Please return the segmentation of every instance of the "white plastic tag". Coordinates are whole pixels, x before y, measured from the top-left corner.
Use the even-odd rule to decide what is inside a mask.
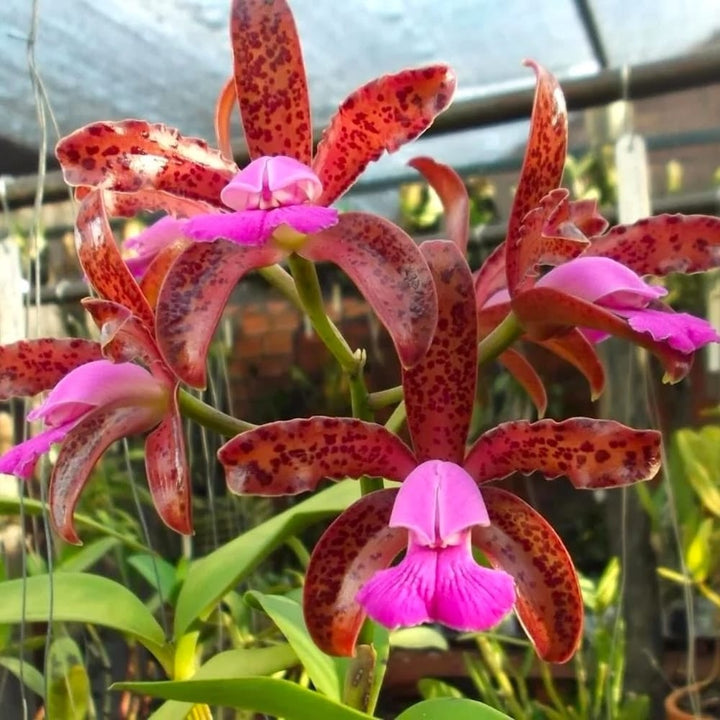
[[[618,187],[618,217],[620,224],[631,223],[650,215],[651,211],[650,202],[650,186],[646,147],[644,140],[641,136],[631,133],[625,133],[618,138],[615,147],[615,157]]]

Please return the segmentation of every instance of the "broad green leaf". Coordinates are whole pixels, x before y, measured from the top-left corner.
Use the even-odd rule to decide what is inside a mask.
[[[679,430],[676,434],[676,443],[683,462],[686,476],[698,496],[705,507],[716,516],[720,517],[720,478],[718,474],[720,459],[720,428],[713,426],[707,426],[698,432],[688,429]]]
[[[46,673],[48,681],[48,695],[46,701],[48,718],[56,718],[64,720],[86,720],[91,704],[89,679],[78,645],[69,637],[59,637],[52,640],[46,662]]]
[[[297,533],[309,525],[322,519],[339,513],[359,496],[359,485],[355,481],[347,480],[336,484],[279,514],[228,543],[191,565],[177,600],[174,628],[175,638],[182,636],[196,619],[208,612],[224,595],[253,570],[266,557],[288,537]]]
[[[695,582],[700,583],[704,582],[707,578],[710,572],[712,564],[712,552],[710,542],[710,538],[713,532],[714,520],[711,518],[705,518],[700,524],[695,534],[689,544],[686,553],[686,561],[687,571]]]
[[[66,572],[84,572],[90,568],[106,555],[109,551],[120,543],[119,539],[112,537],[104,537],[89,543],[79,548],[75,551],[70,551],[62,561],[56,564],[55,570]]]
[[[251,676],[262,676],[269,675],[296,665],[298,661],[297,656],[290,646],[285,644],[265,648],[247,649],[239,649],[222,652],[212,657],[198,669],[192,680],[228,678],[237,678]],[[185,720],[188,712],[192,707],[192,703],[170,700],[165,703],[151,716],[151,720]]]
[[[317,692],[306,689],[296,683],[279,679],[254,677],[250,678],[225,678],[221,679],[155,682],[117,683],[111,687],[115,690],[129,690],[143,695],[198,704],[203,703],[253,711],[292,720],[368,720],[371,716],[337,703]],[[506,717],[488,715],[488,720]],[[483,716],[476,716],[475,720],[482,720]]]
[[[75,513],[73,517],[75,522],[79,526],[94,530],[103,535],[116,538],[119,542],[138,552],[153,552],[134,538],[118,532],[111,526],[102,523],[81,513]],[[17,515],[20,511],[20,499],[16,496],[0,495],[0,515]],[[24,513],[30,516],[42,516],[43,510],[48,511],[41,501],[29,498],[23,498]]]
[[[425,700],[440,698],[464,698],[463,693],[455,687],[443,681],[433,678],[424,678],[418,681],[418,690],[422,698]]]
[[[252,590],[244,596],[250,604],[262,608],[278,627],[293,648],[316,688],[333,700],[340,701],[342,696],[342,679],[338,674],[336,665],[332,657],[324,653],[318,648],[310,637],[306,626],[301,605],[290,598],[278,595],[268,595]]]
[[[28,688],[41,697],[44,697],[45,691],[44,679],[42,673],[38,670],[26,660],[21,663],[20,659],[15,657],[6,657],[0,656],[0,665],[9,671],[25,684]]]
[[[176,568],[170,563],[163,559],[147,553],[131,555],[128,559],[128,564],[135,569],[152,588],[159,593],[166,602],[170,598],[177,582],[176,573]]]
[[[509,716],[482,703],[464,698],[437,698],[435,699],[425,700],[409,708],[399,715],[395,720],[513,720]]]
[[[447,650],[449,646],[445,635],[437,629],[429,626],[417,626],[415,627],[403,628],[390,633],[389,639],[391,647],[411,649],[417,649],[428,648],[440,650]]]
[[[169,660],[163,630],[141,600],[119,583],[104,577],[88,573],[56,573],[51,577],[44,575],[8,581],[0,584],[0,623],[16,624],[22,622],[79,622],[99,625],[115,629],[135,638],[149,649],[166,668]],[[52,582],[52,607],[50,602]]]

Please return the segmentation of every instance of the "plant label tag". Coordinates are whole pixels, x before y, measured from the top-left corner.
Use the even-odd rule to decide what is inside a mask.
[[[632,223],[651,214],[650,199],[650,187],[646,145],[642,137],[633,133],[625,133],[618,138],[615,147],[615,155],[618,189],[618,219],[621,224]]]

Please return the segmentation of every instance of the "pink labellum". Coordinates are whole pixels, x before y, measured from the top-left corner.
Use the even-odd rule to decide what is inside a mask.
[[[142,277],[159,252],[178,239],[183,237],[183,233],[185,222],[170,216],[165,216],[149,226],[139,233],[123,242],[124,259],[133,276],[137,279]]]
[[[481,435],[469,450],[463,466],[469,475],[480,484],[505,477],[514,472],[528,474],[536,472],[550,479],[565,475],[577,489],[590,489],[623,486],[653,478],[659,469],[661,436],[657,431],[632,429],[614,421],[583,418],[572,418],[564,421],[542,420],[537,422],[515,421],[501,424]]]
[[[392,223],[377,216],[365,213],[349,212],[341,215],[337,225],[308,237],[299,254],[312,261],[328,261],[337,264],[353,281],[374,310],[392,338],[403,366],[410,367],[417,363],[426,353],[437,323],[437,299],[432,277],[424,258],[414,241],[404,232]]]
[[[231,36],[233,49],[235,82],[246,143],[252,160],[262,156],[284,155],[292,157],[309,166],[312,152],[312,129],[306,77],[300,43],[292,13],[285,0],[233,0],[231,14]]]
[[[49,428],[28,439],[14,446],[0,457],[0,473],[13,475],[24,480],[29,480],[34,474],[36,465],[40,457],[48,452],[53,444],[61,442],[76,423],[72,421],[65,424]]]
[[[385,151],[393,152],[425,131],[437,116],[450,104],[456,85],[455,75],[447,65],[432,65],[422,68],[405,70],[373,80],[352,93],[341,105],[324,132],[312,165],[323,186],[323,193],[318,202],[322,205],[329,205],[345,193],[369,163],[380,158]]]
[[[449,166],[439,163],[428,157],[418,157],[411,160],[408,164],[420,172],[439,196],[443,205],[446,238],[454,243],[463,255],[466,256],[469,233],[469,197],[462,178]]]
[[[281,226],[286,226],[303,235],[315,233],[333,226],[338,222],[338,212],[334,209],[311,205],[291,205],[268,210],[257,209],[231,213],[199,215],[188,220],[185,229],[185,235],[197,241],[209,241],[224,239],[246,246],[259,246],[265,244]]]
[[[322,185],[313,171],[307,166],[291,157],[281,156],[264,156],[254,160],[239,172],[222,191],[221,198],[227,206],[237,211],[261,209],[267,210],[284,206],[315,202],[322,192]]]
[[[569,555],[561,540],[550,525],[532,508],[514,495],[504,490],[491,487],[482,490],[490,518],[490,525],[472,529],[472,543],[482,551],[494,567],[504,570],[515,578],[517,597],[515,608],[519,619],[543,661],[559,663],[566,662],[573,656],[582,639],[583,617],[583,604],[577,575]]]
[[[711,342],[720,342],[720,335],[707,320],[685,313],[678,313],[668,310],[658,310],[647,308],[641,310],[621,309],[614,311],[627,319],[630,326],[635,331],[649,334],[655,341],[666,342],[672,348],[682,353],[689,354]]]
[[[0,399],[4,400],[14,397],[31,396],[54,387],[62,378],[76,368],[90,362],[100,360],[102,356],[99,342],[79,339],[42,338],[38,339],[20,341],[0,347],[0,366],[3,370],[0,374]]]
[[[449,241],[438,240],[421,243],[420,250],[429,264],[438,297],[438,322],[431,345],[423,357],[412,368],[404,369],[402,377],[409,427],[418,460],[440,459],[458,463],[462,461],[474,400],[477,371],[477,324],[471,273],[466,260],[456,245]]]
[[[347,418],[319,417],[272,422],[240,434],[226,443],[218,452],[218,458],[225,469],[228,486],[231,491],[240,494],[279,495],[293,494],[314,489],[323,478],[340,479],[344,477],[379,476],[402,481],[416,466],[417,462],[411,450],[396,436],[380,425]]]
[[[304,616],[310,636],[320,649],[331,655],[350,656],[354,653],[355,643],[366,614],[355,596],[376,571],[386,568],[408,544],[407,530],[387,527],[397,490],[388,489],[374,492],[361,498],[347,508],[328,528],[314,547],[306,573],[303,597]]]

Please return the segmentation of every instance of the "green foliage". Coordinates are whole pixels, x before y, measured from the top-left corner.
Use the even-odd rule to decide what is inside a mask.
[[[89,680],[79,647],[70,637],[58,637],[52,641],[46,659],[46,673],[48,688],[48,694],[46,700],[46,709],[48,718],[56,718],[64,720],[86,720],[92,706]]]

